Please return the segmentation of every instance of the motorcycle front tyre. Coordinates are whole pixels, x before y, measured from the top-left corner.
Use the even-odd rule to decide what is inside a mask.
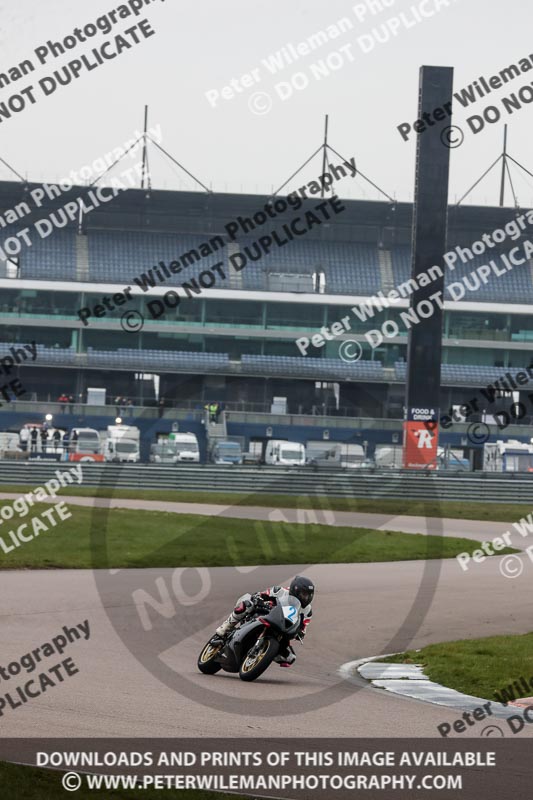
[[[268,667],[279,652],[279,643],[276,639],[264,637],[261,649],[258,654],[253,658],[246,656],[240,668],[239,674],[240,680],[251,682],[260,676]]]

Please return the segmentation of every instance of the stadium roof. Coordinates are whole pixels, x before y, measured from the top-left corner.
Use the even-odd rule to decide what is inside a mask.
[[[260,195],[159,190],[128,189],[109,202],[90,212],[85,218],[85,229],[145,230],[154,232],[205,233],[213,234],[222,233],[225,224],[238,216],[250,216],[262,209],[270,196]],[[310,238],[381,243],[385,246],[410,243],[413,205],[409,203],[369,200],[342,200],[347,210],[335,218],[333,225],[322,225],[308,234]],[[466,243],[504,224],[516,215],[516,209],[481,206],[448,206],[448,220],[451,240],[455,243]],[[45,198],[40,209],[29,203],[32,211],[16,228],[32,223],[78,197],[87,197],[90,187],[76,186],[53,200]],[[28,199],[29,193],[43,184],[14,181],[0,181],[0,214]],[[305,202],[304,207],[311,208],[322,199],[318,196]],[[299,213],[291,208],[288,213],[292,218]]]

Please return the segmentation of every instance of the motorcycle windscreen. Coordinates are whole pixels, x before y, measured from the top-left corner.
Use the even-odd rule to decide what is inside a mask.
[[[282,602],[281,609],[285,622],[285,628],[288,633],[292,628],[296,628],[300,624],[301,603],[296,597],[289,595],[287,599]]]

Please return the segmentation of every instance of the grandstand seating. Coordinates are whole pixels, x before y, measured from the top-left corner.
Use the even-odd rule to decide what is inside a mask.
[[[460,386],[464,385],[487,386],[493,384],[494,382],[505,378],[505,374],[508,370],[512,375],[520,371],[525,370],[515,367],[507,369],[500,367],[495,367],[486,365],[442,364],[441,369],[441,380],[443,384]],[[406,371],[407,367],[405,362],[395,362],[395,371],[396,379],[402,382],[406,380]],[[533,383],[533,379],[529,378],[529,383]]]
[[[90,280],[105,281],[130,282],[136,276],[147,271],[160,261],[169,262],[178,258],[185,253],[197,248],[215,235],[207,233],[204,237],[163,233],[128,231],[92,231],[88,234],[90,274]],[[225,261],[227,249],[223,248],[185,268],[180,275],[175,277],[175,282],[180,283],[190,277],[196,276],[201,271],[220,261]]]
[[[322,241],[295,241],[281,248],[276,248],[256,262],[250,260],[242,272],[244,289],[257,290],[269,290],[267,272],[312,274],[316,272],[324,272],[326,276],[325,291],[330,293],[349,292],[360,295],[372,294],[380,290],[380,276],[378,262],[377,248],[368,244]],[[254,238],[242,238],[238,241],[242,252],[246,253],[245,247],[252,247]]]
[[[111,369],[122,368],[130,368],[147,370],[156,369],[172,371],[177,370],[189,370],[193,372],[205,370],[211,372],[229,369],[229,356],[224,353],[208,353],[181,351],[145,349],[141,351],[128,348],[121,348],[114,350],[102,350],[89,347],[87,351],[87,365],[92,366],[98,366]]]
[[[364,243],[301,239],[291,242],[283,247],[276,247],[257,261],[248,260],[246,267],[237,274],[243,290],[279,290],[281,277],[269,282],[268,273],[306,276],[317,272],[326,274],[324,292],[333,294],[372,295],[382,289],[377,246]],[[201,235],[161,233],[146,231],[90,230],[87,236],[89,264],[88,276],[80,272],[89,281],[125,283],[163,261],[168,263],[213,237],[214,233]],[[76,233],[73,229],[55,230],[48,238],[42,239],[34,233],[31,247],[23,248],[20,258],[22,278],[73,281],[78,273],[76,259]],[[523,264],[499,277],[494,276],[474,291],[467,291],[465,300],[519,303],[533,302],[533,278],[530,264]],[[169,285],[181,283],[222,260],[226,275],[231,275],[226,247],[187,267],[169,281]],[[396,286],[407,281],[411,270],[411,247],[395,245],[391,249],[392,274]],[[464,264],[458,259],[453,271],[446,269],[446,283],[458,281],[491,258],[497,258],[496,252],[492,250]],[[243,251],[253,246],[254,236],[242,236],[235,245]],[[311,282],[301,279],[300,284],[292,282],[297,291],[312,291]],[[17,231],[6,227],[0,233],[0,244]],[[217,280],[217,288],[235,289],[235,284],[230,281]]]
[[[39,366],[43,364],[48,365],[54,365],[71,366],[75,364],[77,356],[74,348],[46,347],[38,344],[37,349],[37,356],[35,361],[21,362],[23,366],[33,365]],[[10,348],[20,348],[24,350],[24,343],[0,343],[0,356],[2,356],[10,354]]]
[[[87,353],[76,353],[73,347],[46,347],[38,345],[37,360],[24,362],[23,366],[41,366],[45,365],[98,367],[113,370],[120,369],[141,370],[182,371],[214,373],[219,372],[226,373],[232,371],[229,354],[225,353],[210,353],[191,351],[122,348],[107,350],[88,347]],[[387,378],[381,361],[362,360],[351,363],[332,358],[322,358],[242,354],[238,371],[243,374],[318,379],[329,379],[383,382]],[[508,368],[485,365],[454,364],[443,364],[441,368],[442,383],[448,385],[486,386],[504,378],[507,371],[513,375],[527,368],[515,366]],[[406,382],[406,362],[397,360],[394,365],[394,379],[399,382]],[[9,354],[11,348],[24,348],[24,343],[5,343],[0,343],[0,357]],[[531,377],[526,387],[533,383]]]
[[[10,286],[16,271],[0,259],[0,278],[7,289],[0,304],[5,340],[39,341],[36,361],[22,362],[23,377],[29,367],[36,367],[31,378],[37,387],[47,386],[49,373],[60,372],[57,381],[71,391],[100,374],[109,386],[111,373],[122,370],[115,383],[132,395],[141,373],[164,375],[165,393],[175,391],[186,374],[191,376],[189,392],[209,396],[215,386],[217,396],[241,395],[252,403],[269,397],[271,390],[296,407],[309,392],[312,382],[325,381],[316,393],[331,394],[330,382],[373,384],[367,398],[359,387],[342,386],[341,402],[362,407],[382,406],[398,410],[402,389],[372,391],[377,383],[406,383],[405,336],[387,340],[364,356],[379,358],[348,363],[335,356],[334,343],[308,357],[299,357],[294,338],[330,327],[345,314],[353,326],[342,326],[358,337],[404,311],[393,305],[365,321],[350,308],[360,300],[409,282],[411,275],[411,246],[392,243],[409,241],[412,209],[403,204],[395,210],[388,204],[349,202],[347,217],[336,224],[322,226],[279,247],[274,242],[268,255],[259,250],[258,238],[280,227],[272,221],[227,243],[223,224],[240,213],[252,214],[254,198],[177,194],[154,195],[148,204],[145,192],[130,195],[86,217],[86,233],[78,235],[75,221],[69,228],[55,229],[44,240],[31,228],[32,246],[23,246],[18,263],[20,276],[27,284]],[[533,261],[498,275],[490,275],[487,283],[465,292],[464,301],[494,303],[492,310],[457,308],[445,315],[442,340],[444,360],[485,362],[483,366],[445,363],[441,369],[441,384],[447,387],[465,387],[458,397],[502,379],[507,370],[496,363],[528,363],[533,337],[533,325],[522,309],[508,305],[533,303]],[[124,310],[134,308],[146,318],[146,328],[130,335],[121,317],[123,309],[109,307],[110,282],[120,287],[135,285],[135,278],[198,249],[219,234],[226,245],[191,264],[162,281],[155,275],[154,285],[165,293],[222,261],[226,281],[218,274],[214,286],[221,294],[183,301],[175,308],[169,298],[168,312],[151,320],[146,304],[152,297],[135,298]],[[474,208],[462,210],[457,225],[450,214],[451,243],[460,234],[465,241],[481,238],[480,232],[511,210],[482,212]],[[454,271],[444,266],[446,284],[460,282],[481,265],[499,257],[496,248],[465,263],[457,260]],[[247,256],[246,267],[233,271],[229,259],[239,251]],[[89,327],[79,320],[77,309],[86,304],[94,311]],[[23,226],[0,227],[0,247]],[[0,344],[0,357],[21,346],[5,341]],[[243,290],[270,293],[263,297],[243,297]],[[53,207],[41,207],[35,216],[48,217]],[[505,240],[503,253],[521,244]],[[41,289],[36,281],[51,281],[51,288]],[[95,311],[104,302],[107,313]],[[514,375],[521,369],[514,365],[509,371]],[[533,383],[532,379],[523,388],[527,393]],[[17,184],[12,195],[21,195]]]
[[[87,353],[76,354],[74,348],[59,348],[38,346],[36,362],[25,362],[26,366],[56,365],[71,366],[75,364],[112,369],[137,369],[146,370],[155,369],[171,372],[175,370],[182,371],[228,372],[230,368],[230,359],[227,353],[211,353],[188,351],[122,348],[107,350],[88,347]],[[273,374],[306,378],[335,378],[378,381],[383,379],[383,364],[378,361],[360,361],[349,364],[339,359],[248,355],[244,354],[241,358],[241,369],[242,373],[261,374]],[[0,356],[8,354],[11,347],[25,348],[23,343],[0,343]]]
[[[76,244],[75,240],[76,234],[70,230],[54,230],[52,234],[45,239],[41,239],[34,230],[31,239],[32,243],[31,247],[23,247],[19,258],[21,268],[19,277],[23,279],[56,280],[75,280],[76,270]],[[16,232],[3,229],[0,239],[0,244]]]
[[[255,374],[273,374],[282,376],[307,377],[314,379],[325,378],[335,378],[365,380],[383,380],[383,364],[378,361],[358,361],[350,364],[339,359],[302,357],[245,355],[241,359],[243,371],[249,371]]]
[[[476,302],[498,302],[521,303],[533,302],[533,278],[530,265],[527,263],[516,267],[500,276],[490,275],[486,284],[481,283],[477,290],[475,278],[470,278],[464,300]],[[476,256],[465,264],[458,258],[453,270],[445,268],[445,281],[446,285],[459,281],[482,265],[494,259],[500,270],[506,269],[500,261],[496,250],[488,250],[484,255]],[[403,283],[411,277],[411,248],[406,246],[395,246],[391,252],[393,273],[396,286]],[[444,299],[453,299],[447,292]],[[506,252],[511,248],[507,246]]]

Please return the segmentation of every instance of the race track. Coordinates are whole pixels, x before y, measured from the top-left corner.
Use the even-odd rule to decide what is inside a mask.
[[[135,510],[161,511],[175,513],[255,520],[262,520],[301,523],[312,523],[353,527],[366,527],[371,529],[440,535],[469,538],[483,541],[498,535],[508,529],[509,525],[499,522],[483,522],[470,520],[425,518],[418,516],[397,515],[360,512],[348,512],[329,509],[269,509],[263,506],[233,505],[224,505],[204,503],[189,503],[141,499],[80,497],[72,496],[55,498],[42,501],[52,503],[64,500],[69,504],[85,507],[120,508]],[[0,493],[0,500],[11,500],[19,496],[14,493]],[[516,542],[524,541],[515,533]]]
[[[511,580],[500,575],[498,558],[491,558],[463,573],[454,559],[444,561],[333,565],[211,569],[202,578],[208,589],[201,602],[185,604],[184,599],[199,593],[198,574],[193,570],[117,570],[109,575],[103,571],[15,571],[2,574],[2,652],[0,663],[4,665],[57,635],[62,626],[90,620],[91,637],[69,645],[63,657],[71,656],[80,672],[17,709],[5,709],[0,721],[3,736],[142,736],[310,736],[435,737],[438,723],[455,720],[459,713],[433,705],[405,699],[340,679],[338,669],[345,661],[440,641],[530,631],[532,564],[527,563],[521,576]],[[303,646],[296,644],[297,663],[288,671],[274,665],[256,683],[246,684],[233,675],[202,676],[196,669],[196,655],[217,622],[224,617],[240,593],[283,581],[304,568],[317,584],[313,623]],[[140,592],[179,584],[181,593],[173,594],[172,613],[149,612],[151,631],[140,623]],[[508,528],[503,523],[444,522],[445,533],[485,540]],[[406,530],[406,519],[423,528],[426,521],[413,518],[387,518],[385,528]],[[476,725],[461,736],[478,736],[484,724]],[[5,680],[0,687],[5,694],[9,687]],[[60,659],[48,658],[47,667]],[[359,519],[373,515],[350,515]],[[533,735],[526,727],[522,735]]]

